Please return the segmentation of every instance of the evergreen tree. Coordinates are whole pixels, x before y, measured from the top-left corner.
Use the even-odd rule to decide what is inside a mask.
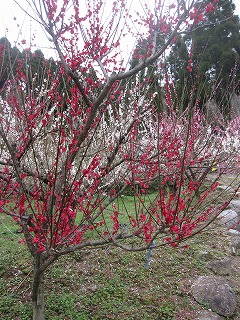
[[[30,91],[32,87],[37,88],[42,84],[43,80],[48,78],[48,74],[59,72],[57,63],[51,58],[47,59],[44,56],[43,52],[39,49],[32,52],[28,49],[26,49],[21,52],[16,46],[12,47],[10,41],[5,37],[0,38],[0,90],[4,88],[4,85],[8,79],[15,77],[18,69],[25,69],[28,80],[28,88]]]
[[[234,14],[235,6],[231,0],[220,0],[215,3],[216,9],[212,10],[212,1],[206,0],[204,9],[210,11],[207,15],[207,20],[204,21],[189,34],[178,38],[171,50],[170,54],[167,60],[177,89],[178,94],[183,93],[185,89],[189,93],[185,83],[192,85],[189,81],[189,76],[196,81],[197,92],[194,99],[200,101],[201,106],[210,98],[215,100],[221,109],[221,111],[227,111],[232,93],[238,93],[239,89],[240,71],[239,67],[240,61],[240,26],[239,17]],[[191,70],[188,69],[190,60],[192,65]],[[185,107],[188,101],[186,97],[184,101]],[[199,6],[199,11],[203,8]]]
[[[216,100],[223,109],[228,102],[228,94],[239,90],[238,83],[240,76],[239,63],[240,65],[240,26],[239,17],[234,14],[235,6],[232,2],[232,0],[227,1],[223,0],[219,0],[219,8],[209,14],[209,26],[196,30],[193,34],[193,56],[199,66],[201,74],[204,74],[208,82],[213,85],[217,82],[220,82],[219,88],[216,92]],[[235,82],[232,82],[231,76],[232,72],[235,73]]]
[[[189,62],[190,60],[190,56],[188,48],[188,44],[185,38],[181,35],[179,35],[172,47],[170,52],[167,58],[166,65],[167,71],[171,76],[170,80],[174,83],[173,86],[175,93],[176,98],[174,102],[175,104],[175,108],[178,108],[180,112],[186,108],[189,103],[190,92],[191,92],[193,86],[191,74],[188,69]]]
[[[162,89],[163,84],[163,80],[164,76],[162,72],[163,64],[163,60],[160,61],[156,61],[148,66],[144,69],[136,76],[136,75],[129,80],[128,79],[127,87],[129,90],[138,88],[140,90],[137,90],[138,94],[145,94],[147,91],[147,98],[152,99],[156,102],[154,104],[161,114],[163,110],[163,87]],[[145,60],[149,53],[150,41],[146,39],[139,39],[138,41],[130,62],[130,69],[132,69],[140,62]],[[156,38],[156,47],[159,48],[164,42],[164,38],[162,34]]]
[[[6,37],[2,37],[0,40],[0,91],[4,86],[4,85],[8,79],[14,75],[16,71],[18,59],[22,60],[22,55],[20,51],[17,47],[12,47],[10,42],[9,41]]]

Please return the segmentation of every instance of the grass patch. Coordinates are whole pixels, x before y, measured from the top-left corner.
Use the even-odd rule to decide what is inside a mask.
[[[46,303],[46,319],[53,320],[95,320],[99,319],[144,320],[186,320],[195,319],[196,310],[203,308],[195,302],[190,293],[191,280],[198,276],[208,274],[205,260],[200,258],[198,254],[201,251],[210,251],[213,257],[222,257],[225,253],[222,241],[213,243],[213,239],[219,238],[219,230],[214,228],[203,233],[188,241],[189,248],[179,247],[180,248],[163,247],[159,249],[153,249],[149,269],[145,268],[147,252],[125,252],[117,248],[109,246],[97,249],[86,249],[82,251],[73,253],[58,260],[46,273],[45,279],[46,287],[45,297]],[[31,277],[32,273],[31,258],[24,245],[18,243],[22,237],[16,224],[8,216],[2,216],[0,220],[0,241],[1,249],[0,272],[0,320],[31,320]],[[129,204],[128,211],[132,210],[135,205],[133,197],[125,196]],[[124,210],[119,201],[118,205],[120,210]]]

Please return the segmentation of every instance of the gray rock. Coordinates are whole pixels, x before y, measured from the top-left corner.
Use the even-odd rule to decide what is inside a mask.
[[[227,235],[234,236],[238,236],[240,239],[240,231],[239,231],[235,229],[228,229],[226,233]]]
[[[236,237],[232,237],[230,242],[230,246],[232,254],[236,256],[240,256],[240,237],[238,236],[234,236]]]
[[[218,217],[220,222],[228,228],[233,228],[234,230],[235,226],[237,226],[239,221],[239,217],[237,213],[233,210],[231,209],[227,209],[229,210],[224,210],[224,211],[220,213]]]
[[[231,262],[231,258],[225,258],[223,259],[219,259],[213,260],[209,262],[208,263],[208,268],[212,270],[215,274],[220,275],[229,275],[231,272],[231,267],[232,269]]]
[[[227,185],[229,186],[225,185],[219,185],[218,188],[219,189],[230,192],[234,192],[234,190],[231,186]]]
[[[198,316],[196,320],[220,320],[224,319],[223,317],[217,314],[210,311],[205,310],[198,312]]]
[[[211,310],[223,316],[229,317],[233,315],[237,305],[237,301],[236,296],[229,284],[221,277],[213,276],[200,276],[192,285],[192,292],[195,299],[198,303],[207,305]]]
[[[240,214],[240,200],[232,200],[229,204],[229,208],[234,210],[239,216]]]
[[[212,254],[208,251],[204,251],[202,250],[198,252],[198,258],[203,260],[206,261],[211,259],[212,258]]]

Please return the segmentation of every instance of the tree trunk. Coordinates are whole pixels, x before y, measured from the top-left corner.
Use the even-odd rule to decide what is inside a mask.
[[[40,254],[35,257],[34,256],[33,269],[34,273],[33,280],[32,295],[33,315],[33,320],[45,320],[45,313],[44,292],[44,272],[39,271],[42,264],[42,258]]]

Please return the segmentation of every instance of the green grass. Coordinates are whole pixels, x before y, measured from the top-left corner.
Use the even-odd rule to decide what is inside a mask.
[[[45,294],[46,306],[46,319],[51,320],[93,320],[98,319],[145,320],[186,320],[194,319],[195,312],[202,308],[193,299],[190,293],[190,280],[197,276],[207,274],[206,261],[198,258],[198,252],[204,250],[210,250],[214,257],[222,256],[222,244],[212,249],[212,241],[215,231],[212,230],[189,240],[189,249],[165,247],[153,250],[149,268],[145,268],[147,252],[125,252],[117,248],[109,246],[99,249],[86,249],[82,251],[73,253],[60,259],[47,271],[45,276],[46,290]],[[0,220],[0,244],[1,248],[0,271],[0,320],[31,320],[31,279],[32,273],[31,258],[25,246],[19,243],[22,237],[18,232],[19,228],[9,217],[3,216]],[[128,203],[128,210],[131,211],[135,205],[133,197],[125,196]],[[121,201],[117,204],[122,211]]]

